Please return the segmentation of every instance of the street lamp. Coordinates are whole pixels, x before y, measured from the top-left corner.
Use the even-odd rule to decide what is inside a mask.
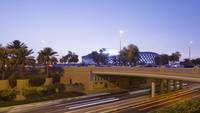
[[[193,41],[190,41],[189,44],[189,60],[191,60],[191,46],[193,43]]]
[[[124,33],[124,31],[122,30],[119,31],[120,35],[120,52],[121,50],[121,40],[122,36]]]

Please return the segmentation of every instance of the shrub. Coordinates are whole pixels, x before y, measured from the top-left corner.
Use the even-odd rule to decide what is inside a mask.
[[[11,87],[12,88],[16,87],[17,82],[17,78],[18,78],[16,74],[11,75],[8,79],[9,81],[9,84]]]
[[[57,93],[64,92],[65,90],[65,85],[63,84],[55,84],[47,86],[47,94],[49,95]]]
[[[52,79],[53,84],[58,84],[60,81],[60,76],[56,74],[54,74],[53,76],[52,74],[53,81]]]
[[[60,82],[60,76],[62,76],[64,72],[63,68],[59,67],[54,67],[49,70],[50,71],[50,75],[53,79],[53,83],[55,84]]]
[[[28,99],[33,99],[38,98],[42,96],[44,96],[45,92],[47,91],[45,87],[33,87],[23,90],[22,94]]]
[[[15,98],[17,93],[16,90],[12,89],[8,89],[10,90],[4,90],[0,92],[0,99],[4,101],[13,101]]]
[[[47,86],[35,87],[31,87],[23,90],[22,94],[28,99],[34,99],[39,98],[43,96],[47,96],[59,93],[63,93],[65,89],[65,85],[63,84],[55,84]]]
[[[38,76],[36,77],[30,77],[29,82],[31,86],[39,86],[43,85],[45,81],[45,77]]]

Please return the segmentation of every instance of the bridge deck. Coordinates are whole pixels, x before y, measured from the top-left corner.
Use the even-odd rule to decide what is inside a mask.
[[[113,75],[128,76],[145,77],[152,78],[167,79],[180,80],[194,82],[200,82],[200,69],[196,67],[194,68],[168,68],[160,67],[162,68],[154,67],[141,68],[137,67],[96,67],[92,69],[92,74],[103,75]]]

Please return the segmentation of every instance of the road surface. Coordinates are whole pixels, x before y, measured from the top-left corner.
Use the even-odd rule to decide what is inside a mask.
[[[181,101],[189,99],[200,98],[200,91],[199,87],[195,87],[193,88],[189,88],[179,91],[174,92],[170,94],[166,94],[159,96],[154,97],[156,98],[151,98],[149,94],[149,89],[128,93],[128,92],[118,94],[97,96],[81,99],[74,101],[63,101],[58,103],[52,104],[45,106],[35,106],[27,108],[16,109],[12,109],[7,113],[110,113],[114,112],[123,113],[145,113],[161,107],[169,105],[179,101]]]

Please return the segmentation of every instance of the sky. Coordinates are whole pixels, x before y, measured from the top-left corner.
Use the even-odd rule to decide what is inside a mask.
[[[107,48],[117,50],[119,49],[120,39],[123,47],[129,44],[133,44],[137,45],[140,51],[149,51],[156,52],[160,54],[166,53],[169,54],[178,51],[182,54],[182,58],[188,58],[188,48],[191,46],[192,54],[192,58],[200,57],[200,6],[200,0],[0,0],[0,44],[5,45],[15,40],[19,40],[26,43],[28,47],[34,50],[34,55],[37,56],[38,51],[46,47],[52,47],[61,56],[66,54],[70,50],[81,56],[85,55],[95,50],[99,50],[101,48]],[[124,32],[120,37],[120,30]],[[190,41],[194,42],[190,45]]]

